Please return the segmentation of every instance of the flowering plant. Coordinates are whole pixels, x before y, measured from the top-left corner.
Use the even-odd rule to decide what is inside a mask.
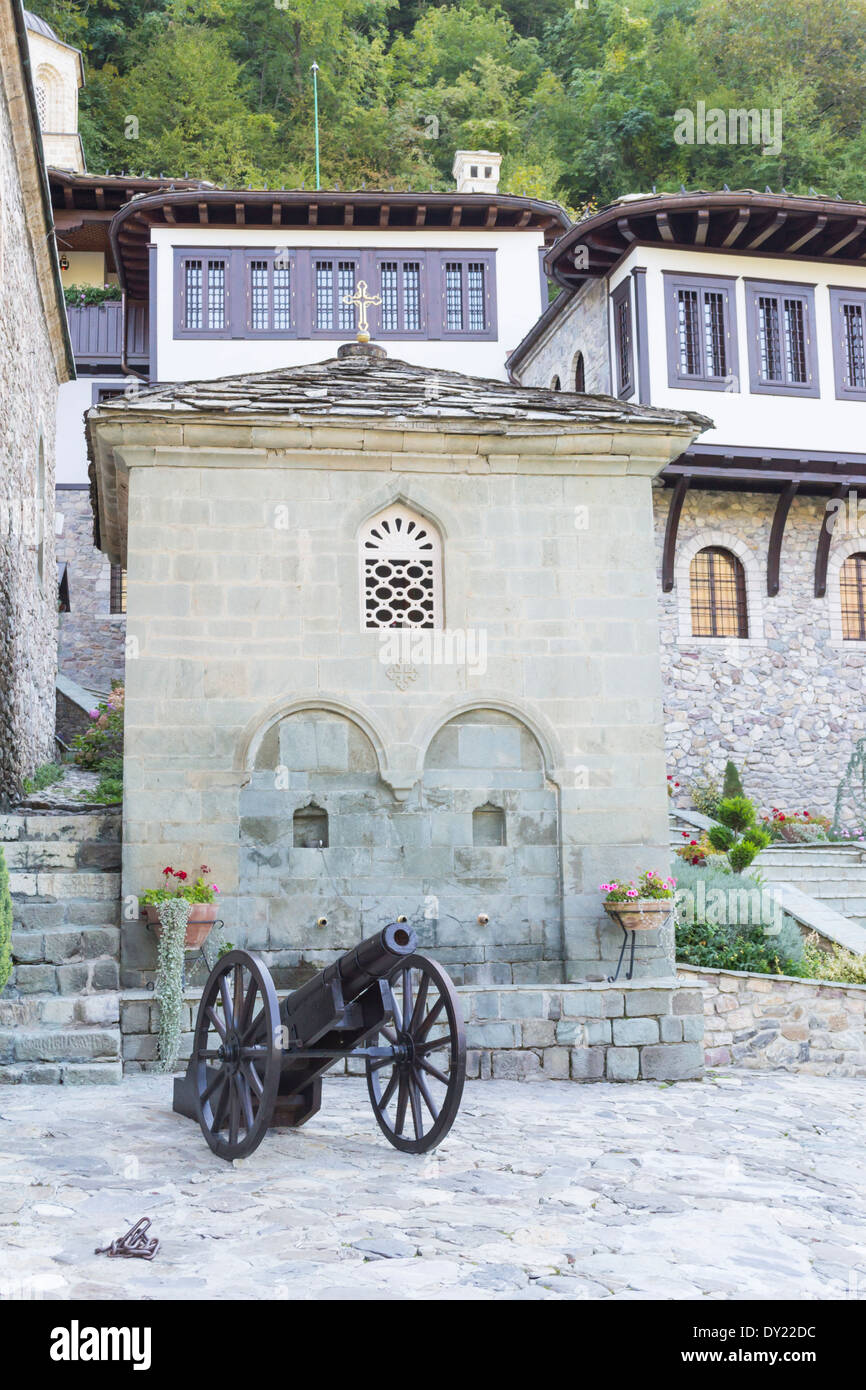
[[[175,870],[169,865],[163,870],[164,886],[160,888],[147,890],[142,896],[142,902],[149,906],[157,905],[172,899],[181,899],[191,903],[212,903],[220,890],[215,883],[207,883],[204,876],[211,873],[207,865],[201,864],[199,877],[193,882],[188,882],[189,876],[185,870]],[[170,879],[176,880],[176,884],[171,884]]]
[[[601,884],[598,890],[606,894],[605,903],[635,902],[648,899],[667,899],[673,897],[673,892],[676,886],[676,880],[670,877],[664,878],[656,871],[647,869],[641,872],[636,883],[632,881],[627,882],[616,880]]]
[[[762,825],[769,833],[774,841],[801,842],[823,841],[827,839],[830,826],[829,818],[806,810],[786,813],[774,807],[770,816],[762,816]]]

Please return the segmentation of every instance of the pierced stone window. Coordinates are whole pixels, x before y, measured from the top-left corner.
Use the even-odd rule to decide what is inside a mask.
[[[366,629],[395,628],[442,628],[441,540],[430,523],[401,504],[389,508],[367,523],[360,536],[362,627]]]
[[[118,565],[110,565],[110,595],[109,610],[111,614],[126,614],[127,585],[126,570]]]
[[[550,389],[555,392],[561,391],[561,381],[559,376],[555,375],[553,378]]]
[[[479,847],[502,846],[506,844],[506,834],[505,815],[503,809],[488,802],[474,810],[472,818],[473,846]]]
[[[585,393],[586,388],[585,383],[585,369],[584,360],[582,352],[578,352],[576,356],[574,368],[575,381],[574,388],[575,392],[582,394]]]
[[[748,638],[748,621],[745,570],[740,560],[730,551],[720,547],[708,547],[699,551],[693,558],[690,568],[690,583],[692,635],[698,637],[726,638]]]
[[[329,844],[328,813],[313,802],[293,812],[293,848],[327,848]]]
[[[866,551],[848,556],[843,563],[840,572],[840,593],[842,616],[842,632],[843,640],[856,641],[866,641]]]

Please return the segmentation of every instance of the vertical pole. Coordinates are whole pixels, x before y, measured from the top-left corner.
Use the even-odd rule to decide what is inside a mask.
[[[314,97],[315,148],[316,189],[320,190],[320,158],[319,135],[318,103],[317,94],[317,74],[319,70],[318,64],[314,61],[311,66],[311,70],[313,75]]]

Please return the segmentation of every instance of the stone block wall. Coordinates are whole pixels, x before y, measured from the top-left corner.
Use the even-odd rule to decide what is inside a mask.
[[[522,385],[550,388],[555,377],[559,378],[562,390],[571,391],[575,390],[575,367],[578,351],[583,355],[586,392],[592,394],[611,394],[607,315],[608,296],[606,278],[587,280],[565,313],[548,334],[541,338],[519,370],[518,376]]]
[[[866,644],[840,640],[838,578],[834,584],[834,557],[851,548],[866,549],[866,539],[853,540],[843,523],[834,528],[827,596],[818,599],[813,594],[815,551],[825,509],[825,498],[795,497],[784,534],[779,595],[770,599],[766,593],[766,561],[776,496],[691,489],[686,497],[679,528],[675,590],[659,597],[668,769],[684,787],[707,766],[720,778],[729,757],[738,765],[746,792],[764,808],[833,812],[837,788],[856,741],[866,734],[866,705],[863,700]],[[731,543],[745,567],[749,610],[749,639],[695,639],[690,636],[688,558],[699,546]],[[656,538],[659,564],[671,489],[655,488]]]
[[[699,1079],[703,1073],[703,1029],[702,996],[699,989],[675,987],[671,984],[621,981],[584,986],[516,986],[487,989],[463,986],[459,991],[467,1029],[467,1077],[475,1079],[615,1081]],[[159,1007],[151,994],[144,990],[125,992],[121,1015],[125,1071],[153,1070],[157,1056]],[[184,1004],[182,1059],[188,1058],[201,990],[189,989]],[[363,1074],[363,1061],[345,1067],[354,1074]]]
[[[71,612],[59,614],[58,664],[61,671],[89,690],[108,692],[112,679],[124,679],[126,615],[110,613],[110,563],[93,545],[93,522],[89,486],[64,485],[57,488],[57,512],[63,519],[62,530],[56,541],[57,560],[67,564]]]
[[[836,985],[785,977],[682,966],[678,966],[678,978],[685,987],[702,992],[705,1021],[706,1065],[791,1071],[817,1075],[866,1076],[866,985]]]
[[[30,233],[37,236],[44,220],[39,203],[25,203],[8,100],[12,95],[19,60],[16,49],[0,92],[0,185],[2,204],[2,293],[0,297],[0,802],[18,795],[23,777],[53,757],[54,695],[57,626],[53,488],[57,371],[46,320],[43,296],[53,294],[52,286],[41,283]],[[17,99],[15,120],[20,124],[25,104]]]

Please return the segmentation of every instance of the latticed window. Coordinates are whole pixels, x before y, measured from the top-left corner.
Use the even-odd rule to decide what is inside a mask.
[[[419,333],[422,328],[421,302],[422,298],[422,267],[420,261],[395,261],[381,261],[379,268],[379,291],[382,301],[379,311],[379,325],[382,332]]]
[[[394,628],[441,628],[442,622],[441,544],[438,534],[428,521],[397,503],[366,524],[360,535],[362,626],[367,629]]]
[[[118,565],[111,565],[110,572],[110,614],[126,614],[127,585],[127,578],[125,569]]]
[[[228,288],[227,263],[225,258],[196,257],[185,259],[183,263],[181,327],[187,331],[220,334],[226,331],[228,324]]]
[[[842,306],[844,330],[844,383],[848,388],[859,389],[866,387],[866,360],[864,354],[863,304],[859,303],[846,303]]]
[[[633,393],[633,364],[631,312],[628,283],[623,283],[615,290],[613,296],[614,339],[617,380],[617,394],[625,398]]]
[[[739,559],[728,550],[718,547],[708,547],[699,551],[692,560],[690,568],[690,589],[692,632],[693,636],[719,638],[729,637],[748,638],[748,621],[745,571]]]
[[[354,294],[356,285],[356,265],[354,260],[315,260],[315,326],[317,330],[326,332],[335,330],[353,332],[356,328],[356,306],[344,304],[344,298]]]
[[[253,259],[248,263],[249,324],[253,332],[273,333],[290,332],[293,326],[292,305],[293,288],[291,263],[288,258],[280,256],[268,259]]]
[[[844,640],[866,641],[866,553],[860,552],[847,557],[843,563],[840,573],[840,595],[842,619],[842,634]]]
[[[483,262],[469,261],[446,261],[445,266],[445,328],[448,333],[484,333],[488,325],[487,301],[488,297],[486,266]]]
[[[776,391],[799,390],[803,393],[817,394],[811,326],[812,290],[792,291],[763,284],[747,286],[751,323],[752,389]]]
[[[725,322],[725,298],[721,291],[682,288],[677,291],[679,368],[682,375],[701,377],[723,377],[727,375],[726,327]]]
[[[832,321],[836,392],[837,398],[866,399],[866,292],[831,287],[830,294]]]

